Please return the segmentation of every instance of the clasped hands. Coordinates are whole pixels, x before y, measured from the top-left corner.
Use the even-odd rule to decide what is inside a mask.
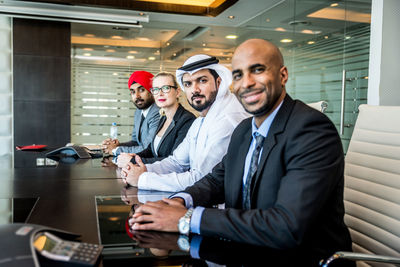
[[[128,161],[128,163],[122,168],[121,173],[121,179],[122,177],[124,183],[133,186],[137,186],[138,184],[139,176],[143,173],[147,171],[147,169],[145,165],[142,161],[140,157],[137,155],[135,155],[135,159],[137,164],[133,164],[132,162]],[[122,154],[117,157],[119,158]],[[119,160],[118,158],[117,163]],[[127,153],[122,153],[125,154]]]
[[[128,222],[130,227],[133,231],[142,230],[152,230],[168,232],[178,232],[178,223],[180,218],[184,216],[187,211],[186,207],[184,205],[184,200],[180,198],[175,198],[171,199],[165,198],[159,201],[151,202],[149,201],[142,205],[140,205],[136,208],[134,213]]]
[[[112,150],[119,146],[120,144],[118,139],[114,139],[108,138],[102,142],[102,148],[104,153],[112,155]]]

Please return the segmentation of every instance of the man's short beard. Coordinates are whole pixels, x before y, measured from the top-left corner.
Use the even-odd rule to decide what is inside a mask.
[[[206,109],[210,107],[215,101],[217,93],[217,91],[214,91],[210,93],[210,96],[208,100],[206,98],[206,100],[203,104],[197,105],[193,103],[196,101],[189,102],[190,106],[196,110],[196,111],[201,112]],[[193,96],[192,97],[193,99]]]
[[[267,93],[267,99],[269,99],[272,101],[268,102],[268,101],[262,106],[259,109],[250,111],[247,106],[243,103],[241,98],[239,95],[239,100],[246,111],[256,117],[259,117],[269,113],[273,108],[278,100],[280,96],[279,94],[275,99],[271,99],[272,95],[268,95],[268,91],[267,88],[263,87],[265,88],[263,90]],[[247,89],[247,90],[241,93],[241,94],[245,94],[252,90],[251,89]]]
[[[141,110],[144,110],[151,106],[154,102],[154,99],[150,98],[146,101],[145,99],[144,101],[141,105],[140,107],[136,102],[136,101],[133,102],[136,107],[137,108]]]

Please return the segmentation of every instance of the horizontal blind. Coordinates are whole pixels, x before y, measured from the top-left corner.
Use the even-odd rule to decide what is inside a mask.
[[[367,102],[370,27],[369,25],[355,27],[346,29],[346,35],[339,33],[298,44],[292,47],[292,51],[289,80],[287,87],[290,95],[307,103],[323,100],[328,101],[328,107],[325,113],[332,121],[339,131],[340,125],[342,76],[343,67],[347,73],[346,78],[345,113],[344,122],[345,126],[342,141],[344,149],[346,152],[353,130],[355,121],[358,114],[358,106]]]
[[[158,60],[149,66],[138,69],[134,69],[129,66],[108,65],[103,63],[86,63],[73,59],[72,62],[71,117],[71,142],[76,144],[87,145],[91,145],[100,144],[102,141],[110,136],[110,128],[112,123],[116,121],[118,128],[118,139],[123,142],[131,140],[131,134],[133,129],[134,115],[136,108],[132,102],[128,86],[128,80],[131,73],[137,70],[145,70],[155,74],[160,71],[160,66]],[[173,66],[165,70],[174,73],[177,67]]]

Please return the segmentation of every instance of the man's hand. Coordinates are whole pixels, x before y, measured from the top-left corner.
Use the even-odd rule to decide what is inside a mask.
[[[104,167],[108,167],[115,166],[115,165],[112,161],[112,157],[104,157],[101,162],[101,166]]]
[[[118,139],[114,139],[108,138],[102,142],[102,148],[104,153],[112,155],[112,150],[118,146],[120,144]]]
[[[186,207],[180,203],[181,201],[174,199],[168,199],[164,198],[163,200],[155,202],[147,202],[136,209],[129,222],[132,230],[151,230],[171,232],[178,232],[178,223],[180,218],[185,215],[187,211]]]
[[[131,161],[132,157],[136,156],[136,154],[134,153],[128,153],[122,152],[117,158],[117,165],[119,168],[123,168],[124,167]]]
[[[137,188],[133,187],[123,187],[121,190],[121,200],[126,204],[132,206],[132,205],[140,203],[137,196]]]
[[[136,154],[135,159],[137,164],[135,166],[134,164],[130,162],[122,169],[121,174],[121,175],[125,182],[126,183],[132,186],[136,186],[137,188],[139,177],[142,173],[143,173],[147,171],[147,169],[145,165],[142,161],[140,157]]]

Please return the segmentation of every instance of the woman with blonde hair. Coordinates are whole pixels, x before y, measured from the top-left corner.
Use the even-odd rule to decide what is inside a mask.
[[[188,130],[195,119],[195,115],[184,108],[178,101],[181,91],[173,73],[161,72],[154,76],[152,83],[151,93],[153,94],[156,104],[160,109],[161,118],[154,139],[146,149],[136,154],[130,153],[121,153],[117,159],[117,165],[122,168],[130,161],[135,163],[135,155],[139,155],[144,163],[152,163],[163,159],[169,156],[182,141],[185,137]]]

